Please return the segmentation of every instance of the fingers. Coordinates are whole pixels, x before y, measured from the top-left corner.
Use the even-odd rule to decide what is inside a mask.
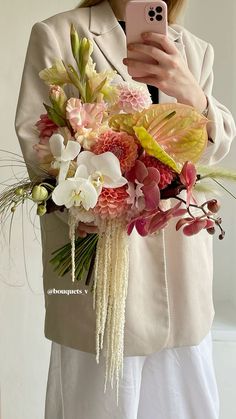
[[[143,74],[143,76],[149,75],[153,75],[156,77],[161,76],[161,70],[160,66],[157,65],[159,64],[155,64],[145,63],[145,62],[133,59],[125,58],[124,60],[123,58],[123,63],[128,66],[131,74],[134,72],[131,70],[135,70],[136,69],[140,71],[140,68]]]
[[[160,34],[152,32],[142,33],[142,38],[146,41],[151,41],[160,45],[167,54],[172,54],[176,53],[176,49],[177,50],[173,42],[169,39],[167,35]]]
[[[167,54],[151,44],[142,44],[137,43],[133,44],[129,44],[128,46],[128,50],[133,51],[135,51],[143,53],[153,58],[158,62],[156,63],[163,65],[167,64],[169,58]]]
[[[98,227],[92,224],[88,224],[80,222],[79,223],[77,228],[77,232],[80,237],[86,237],[87,234],[98,233]]]

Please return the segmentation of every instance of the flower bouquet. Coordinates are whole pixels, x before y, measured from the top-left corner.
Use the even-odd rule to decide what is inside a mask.
[[[37,157],[37,176],[31,180],[24,180],[3,191],[0,196],[0,211],[1,217],[10,208],[14,212],[17,206],[29,199],[36,203],[38,216],[43,216],[53,211],[64,211],[68,214],[69,238],[68,244],[54,251],[51,261],[59,277],[71,271],[72,281],[80,280],[87,276],[86,285],[90,281],[92,270],[94,275],[91,291],[93,295],[93,307],[96,311],[96,359],[98,363],[105,332],[107,332],[105,345],[106,357],[105,389],[108,377],[113,388],[114,375],[117,381],[117,404],[119,375],[123,372],[123,360],[125,309],[128,282],[129,260],[129,238],[134,228],[142,236],[156,234],[167,225],[172,218],[179,217],[175,230],[183,229],[183,233],[190,236],[204,229],[210,234],[215,234],[215,226],[220,229],[220,240],[225,236],[218,216],[219,202],[215,198],[199,204],[193,194],[201,185],[200,181],[205,178],[227,178],[236,179],[236,174],[219,169],[213,169],[197,165],[207,146],[208,137],[206,126],[209,121],[190,106],[179,104],[153,104],[147,90],[138,83],[114,83],[116,71],[107,70],[97,73],[91,55],[93,51],[92,42],[85,38],[81,39],[72,24],[70,34],[72,51],[77,67],[57,59],[50,68],[42,69],[39,75],[49,87],[50,105],[44,104],[46,111],[36,123],[40,140],[33,147]],[[84,238],[76,237],[76,229],[79,222],[92,223],[98,227],[99,234],[89,234]],[[182,190],[186,190],[186,200],[179,196]],[[177,203],[171,207],[170,198],[175,198]]]

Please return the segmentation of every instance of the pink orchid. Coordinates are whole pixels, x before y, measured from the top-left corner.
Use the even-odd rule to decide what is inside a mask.
[[[129,203],[132,204],[132,209],[136,208],[140,211],[144,210],[150,211],[154,210],[158,207],[160,200],[160,191],[158,185],[160,178],[160,174],[157,168],[151,167],[146,167],[144,163],[137,159],[132,169],[126,172],[126,178],[129,182],[128,192],[130,196]]]
[[[179,202],[173,207],[165,211],[159,209],[151,212],[145,212],[131,221],[128,225],[127,233],[130,235],[134,227],[136,227],[136,229],[141,236],[146,236],[164,228],[168,225],[169,220],[174,217],[181,216],[186,214],[187,210],[183,208],[180,208],[182,202]]]
[[[187,194],[187,200],[186,204],[188,208],[191,198],[196,203],[197,203],[192,193],[193,187],[195,185],[197,178],[197,172],[195,167],[193,163],[186,161],[181,171],[179,178],[183,185],[186,186]]]
[[[72,98],[68,100],[66,108],[67,116],[72,127],[76,131],[82,131],[85,129],[94,129],[98,128],[102,121],[105,110],[107,105],[103,102],[97,103],[88,103],[82,104],[81,100],[76,98]]]
[[[177,222],[176,227],[176,231],[178,231],[184,224],[183,232],[185,235],[190,236],[194,235],[201,231],[203,229],[207,229],[213,227],[214,227],[214,221],[210,219],[206,218],[194,217],[188,217],[181,219]]]

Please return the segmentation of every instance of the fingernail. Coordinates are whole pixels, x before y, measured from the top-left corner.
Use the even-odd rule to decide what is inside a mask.
[[[144,38],[148,38],[149,34],[150,33],[145,32],[143,33],[142,34],[143,39]]]

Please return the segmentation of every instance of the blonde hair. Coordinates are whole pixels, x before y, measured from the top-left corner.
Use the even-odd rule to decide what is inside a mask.
[[[175,23],[186,1],[187,0],[164,0],[168,7],[168,23],[170,24]],[[104,0],[82,0],[79,5],[78,7],[86,7],[93,6],[102,2]]]

